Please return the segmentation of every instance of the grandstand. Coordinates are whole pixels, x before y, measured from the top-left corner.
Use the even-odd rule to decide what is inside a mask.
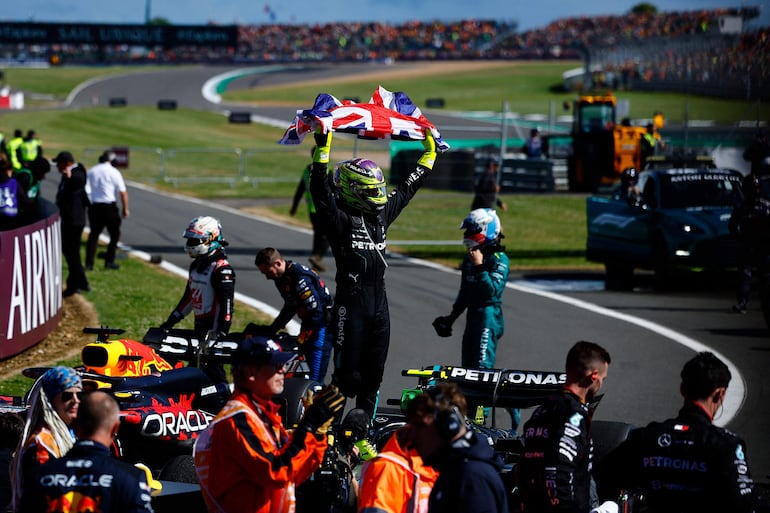
[[[43,23],[8,23],[0,33],[0,63],[7,65],[30,64],[186,64],[193,63],[239,65],[297,62],[387,62],[410,60],[527,59],[581,59],[602,77],[605,85],[636,89],[686,91],[695,85],[698,91],[718,96],[745,99],[770,99],[769,71],[770,27],[751,27],[759,12],[757,7],[732,8],[560,19],[541,29],[518,32],[515,23],[490,20],[463,20],[449,23],[416,21],[397,25],[382,23],[334,23],[311,25],[268,24],[230,27],[208,26],[175,31],[186,37],[147,34],[149,45],[136,35],[152,26],[136,26],[124,31],[126,37],[95,43],[81,25],[72,25],[72,35],[84,34],[66,41],[42,38],[30,43],[30,34],[38,36]],[[572,81],[580,87],[591,87],[595,72],[582,81]],[[57,24],[58,30],[51,34],[68,33],[66,25]]]

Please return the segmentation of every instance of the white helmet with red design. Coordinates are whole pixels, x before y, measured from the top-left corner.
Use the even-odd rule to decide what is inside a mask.
[[[463,242],[467,248],[471,249],[489,244],[499,239],[501,234],[501,224],[498,216],[495,210],[488,208],[480,208],[471,211],[463,221],[460,227],[464,231]]]
[[[227,243],[224,239],[221,226],[218,220],[209,216],[201,216],[193,219],[188,225],[182,236],[186,239],[185,250],[190,257],[195,258],[212,254],[217,250],[227,245]]]

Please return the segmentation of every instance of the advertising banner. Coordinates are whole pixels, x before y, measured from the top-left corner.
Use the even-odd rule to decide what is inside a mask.
[[[59,211],[40,221],[14,230],[0,232],[0,359],[8,358],[38,343],[57,327],[61,318],[62,298],[62,267]]]
[[[228,47],[237,45],[238,31],[235,25],[131,25],[72,23],[41,23],[5,22],[0,25],[0,44],[87,44],[100,46],[115,45],[160,46],[170,47],[179,46],[193,46]]]

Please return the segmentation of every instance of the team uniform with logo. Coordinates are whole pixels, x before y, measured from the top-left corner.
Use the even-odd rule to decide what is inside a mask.
[[[323,383],[331,352],[331,344],[327,336],[328,325],[327,311],[331,310],[332,302],[331,294],[321,278],[311,269],[303,265],[287,260],[285,274],[275,279],[275,284],[284,301],[283,307],[271,326],[273,332],[283,328],[295,314],[300,318],[301,324],[299,340],[300,348],[310,367],[310,379]]]
[[[325,230],[337,265],[334,312],[332,324],[335,353],[334,381],[347,397],[357,397],[355,405],[373,416],[376,407],[378,390],[382,381],[389,345],[390,331],[389,313],[384,278],[386,267],[386,232],[422,185],[430,170],[420,165],[387,196],[387,201],[380,211],[365,213],[340,201],[336,201],[329,183],[326,164],[314,162],[311,175],[310,188],[318,214],[324,220]]]
[[[58,446],[52,431],[43,425],[29,440],[26,445],[22,450],[22,461],[21,465],[22,483],[26,482],[32,478],[39,467],[48,462],[61,457],[63,452]],[[71,438],[74,442],[74,433]]]
[[[661,512],[718,512],[747,513],[753,511],[753,485],[746,457],[746,443],[736,435],[712,424],[709,415],[698,405],[689,402],[680,411],[677,417],[663,422],[652,422],[647,427],[634,430],[624,442],[597,465],[595,478],[601,495],[611,499],[622,489],[632,492],[642,491],[650,511]]]
[[[524,425],[522,437],[524,444],[523,456],[518,468],[518,476],[524,512],[571,512],[586,513],[591,509],[590,486],[593,444],[590,434],[590,415],[588,407],[575,395],[566,391],[552,396],[536,409],[529,421]]]
[[[77,513],[125,513],[152,512],[150,490],[144,472],[127,463],[117,460],[111,456],[108,448],[94,441],[84,440],[78,442],[65,456],[50,461],[39,468],[34,479],[25,482],[20,512]]]
[[[509,258],[502,250],[485,254],[483,262],[480,266],[475,266],[468,255],[465,256],[461,266],[461,286],[453,307],[453,312],[467,311],[466,325],[462,342],[462,366],[467,367],[495,368],[497,342],[504,333],[504,319],[502,311],[502,297],[508,277],[509,269]]]
[[[230,328],[234,307],[235,273],[222,250],[218,250],[211,255],[195,259],[190,266],[187,286],[179,303],[171,315],[179,321],[192,311],[194,315],[196,332],[204,334],[211,329],[227,334]]]

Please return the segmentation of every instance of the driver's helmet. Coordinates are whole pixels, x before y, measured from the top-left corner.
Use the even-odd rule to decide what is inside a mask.
[[[501,234],[501,222],[495,210],[488,208],[480,208],[471,211],[463,221],[460,227],[464,231],[463,240],[464,245],[469,249],[486,245],[499,239]]]
[[[622,183],[626,186],[632,186],[638,184],[639,174],[636,168],[630,167],[625,169],[624,169],[622,173],[621,178]]]
[[[196,258],[210,255],[219,249],[227,245],[227,243],[224,239],[221,226],[218,220],[209,216],[200,216],[191,220],[182,236],[186,239],[185,250],[191,258]]]
[[[337,197],[349,206],[365,212],[375,212],[383,209],[387,201],[386,183],[383,172],[376,163],[368,159],[358,158],[337,163],[333,177],[333,184],[336,190]]]

